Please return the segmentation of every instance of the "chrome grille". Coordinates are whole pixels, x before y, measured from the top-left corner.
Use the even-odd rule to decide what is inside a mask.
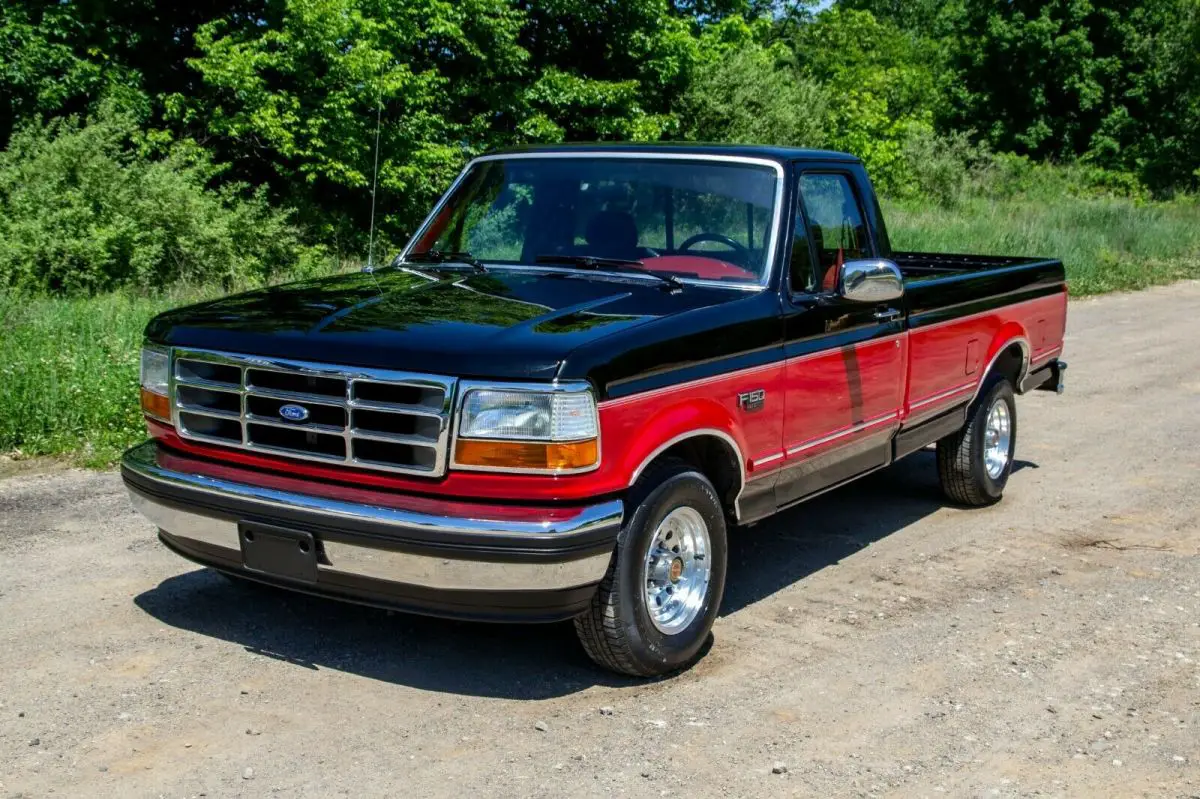
[[[174,424],[182,438],[315,461],[428,476],[445,474],[450,415],[455,384],[454,378],[382,370],[353,368],[209,351],[176,348],[172,351],[171,390]],[[280,411],[290,405],[287,417]]]

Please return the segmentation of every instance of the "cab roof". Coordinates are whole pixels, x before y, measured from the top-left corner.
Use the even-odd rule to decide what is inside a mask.
[[[661,153],[752,157],[782,162],[799,160],[861,163],[860,159],[847,153],[832,151],[773,145],[690,143],[667,142],[661,143],[621,143],[599,142],[524,146],[493,151],[487,155],[527,154],[534,153],[610,152],[653,155]]]

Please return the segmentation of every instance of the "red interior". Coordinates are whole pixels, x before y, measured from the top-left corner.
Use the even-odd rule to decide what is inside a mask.
[[[642,259],[645,266],[650,270],[691,275],[701,279],[710,279],[733,278],[753,281],[758,278],[754,273],[739,266],[715,258],[690,255],[664,255],[655,257],[649,257]]]
[[[454,210],[453,206],[447,203],[434,219],[428,228],[412,247],[413,252],[424,252],[431,249],[449,222]]]

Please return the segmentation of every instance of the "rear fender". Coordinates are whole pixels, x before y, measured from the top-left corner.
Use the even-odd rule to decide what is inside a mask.
[[[979,383],[971,400],[973,402],[982,389],[989,375],[996,367],[999,360],[1014,344],[1021,349],[1021,363],[1014,380],[1014,387],[1019,386],[1029,370],[1031,351],[1030,341],[1025,327],[1017,321],[1007,321],[993,337],[987,352],[987,364],[985,369],[981,371]]]

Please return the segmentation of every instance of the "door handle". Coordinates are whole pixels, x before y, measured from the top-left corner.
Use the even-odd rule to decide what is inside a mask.
[[[889,308],[876,311],[874,314],[874,319],[881,321],[891,321],[896,319],[901,316],[901,311],[893,308]]]

